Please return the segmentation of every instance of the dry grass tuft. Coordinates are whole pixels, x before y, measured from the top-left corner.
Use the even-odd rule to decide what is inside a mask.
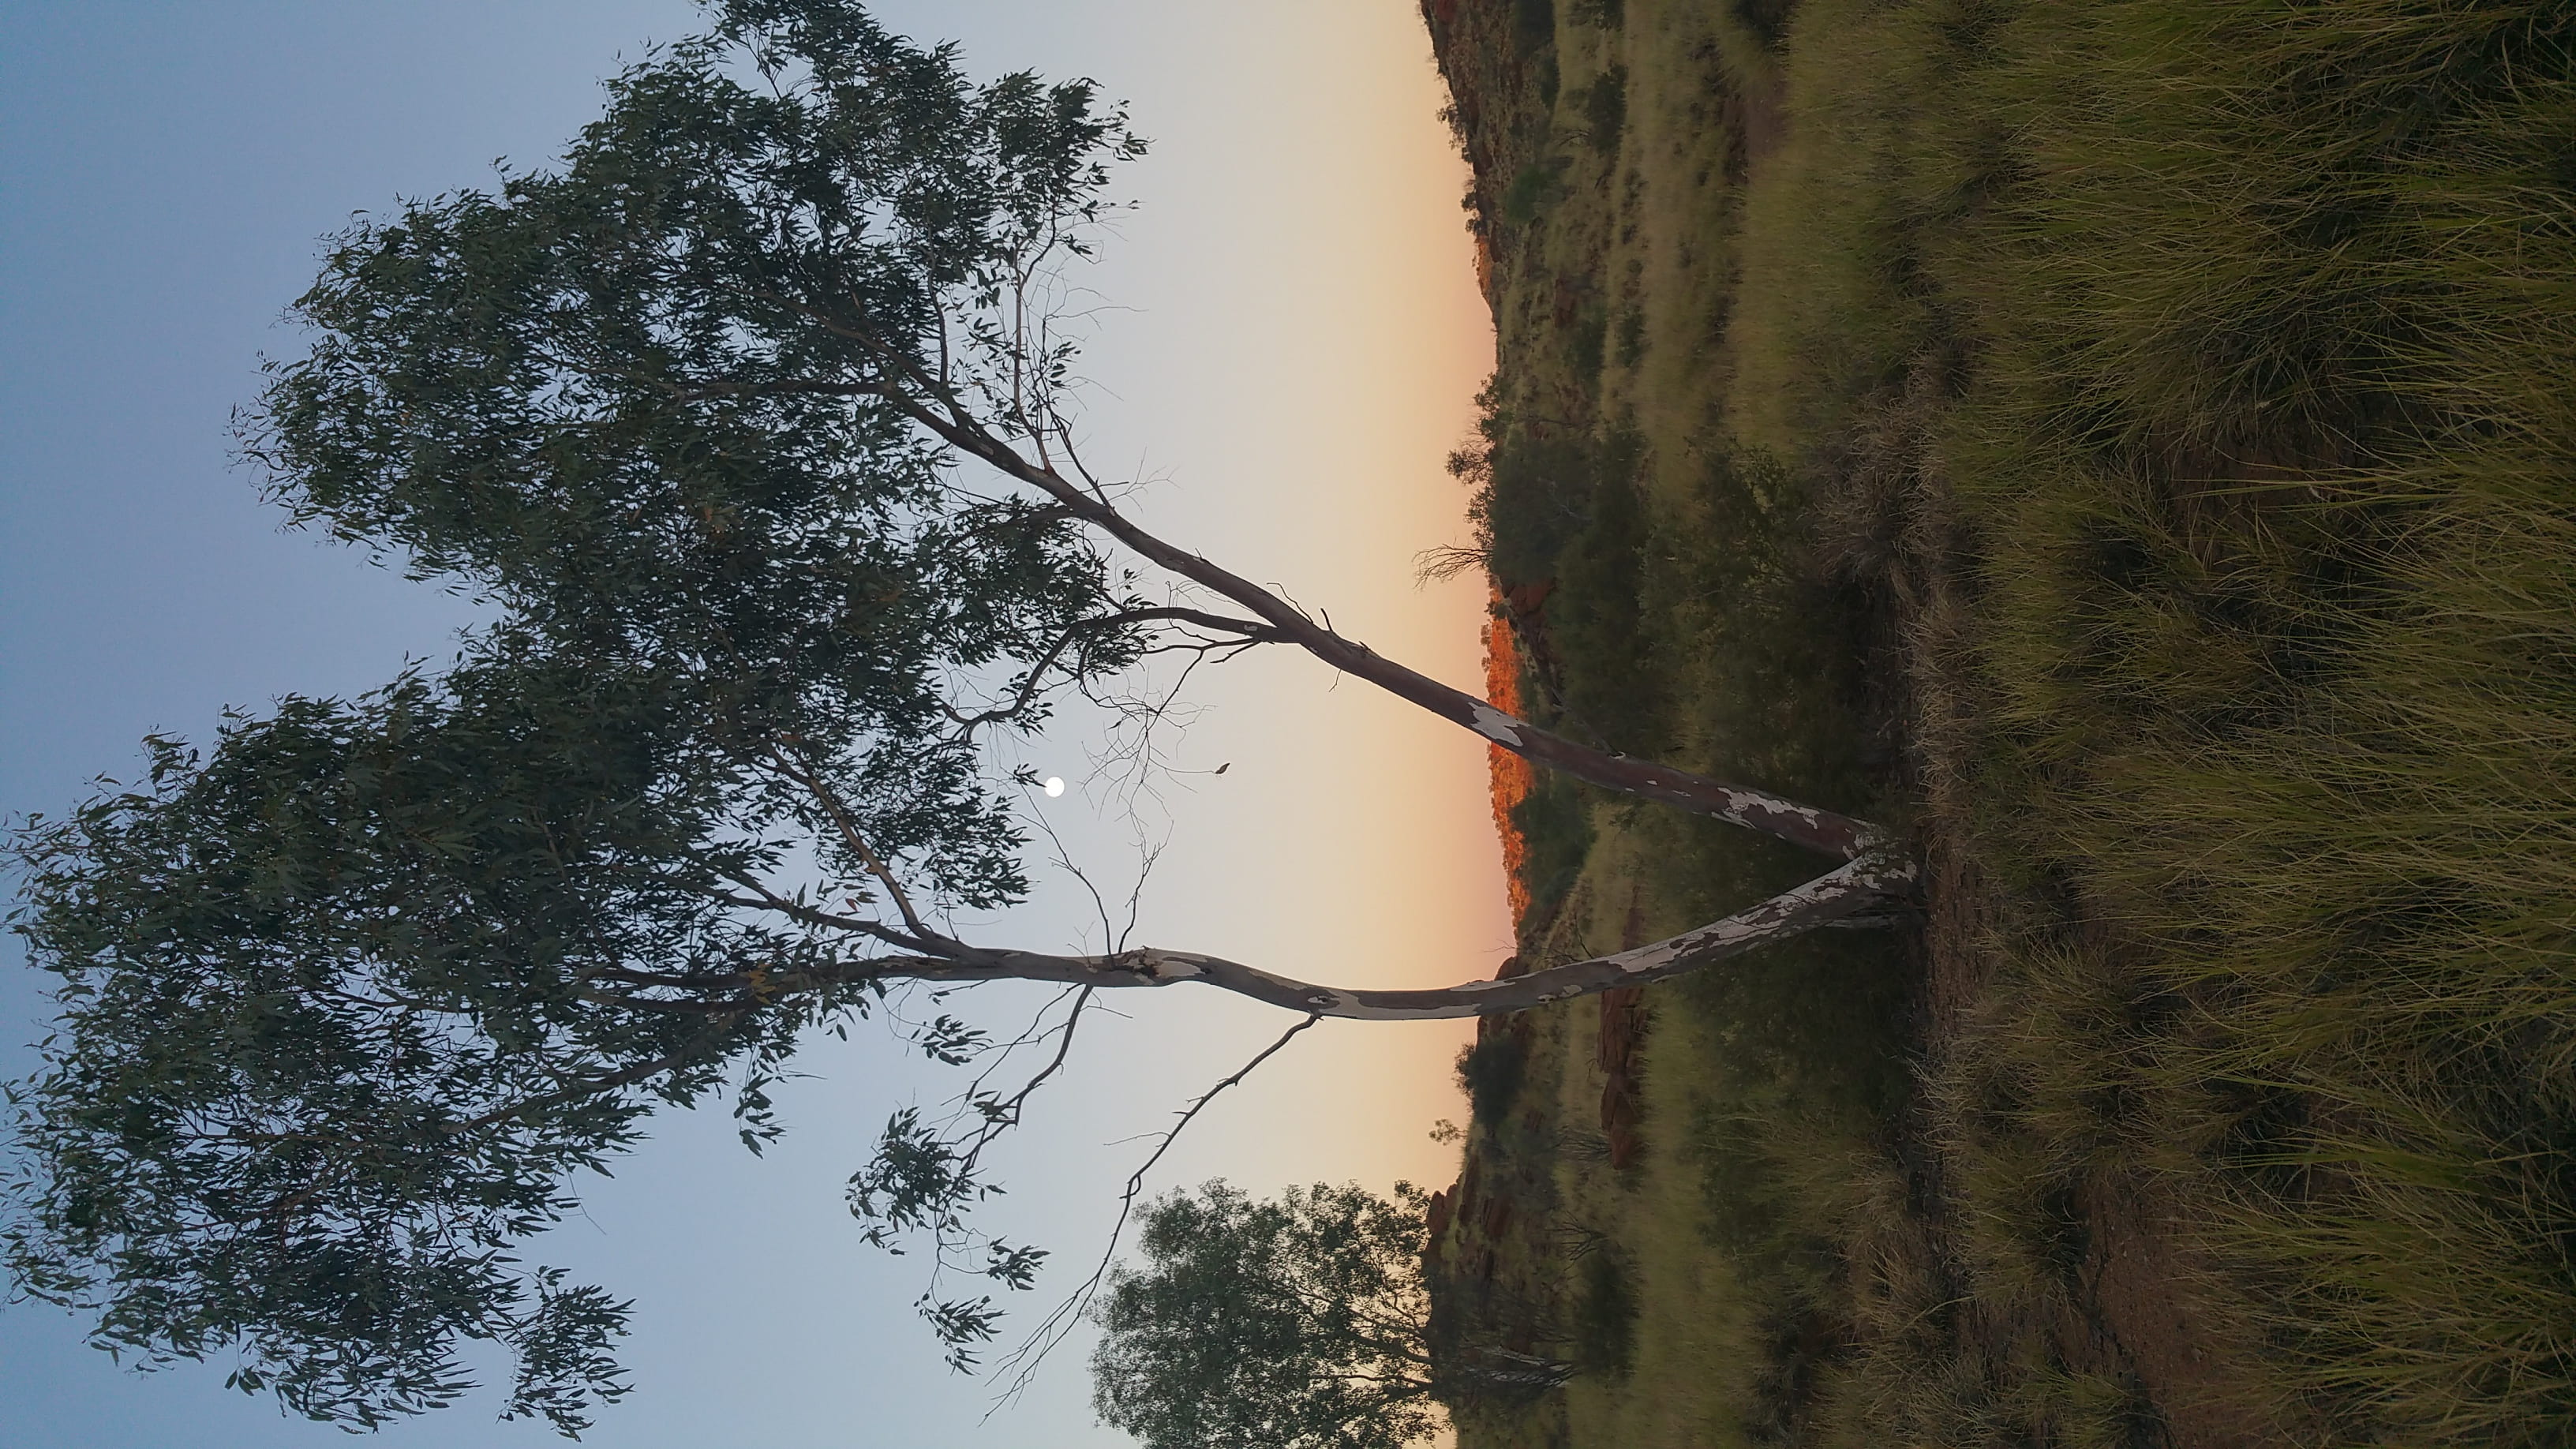
[[[1630,1255],[1639,1327],[1627,1378],[1570,1387],[1558,1425],[1586,1442],[1881,1444],[2567,1443],[2576,1429],[2576,836],[2576,170],[2576,13],[2555,0],[1805,0],[1794,7],[1628,2],[1558,18],[1554,100],[1493,151],[1553,179],[1498,240],[1498,433],[1630,460],[1598,471],[1559,563],[1565,637],[1616,641],[1559,651],[1566,698],[1660,753],[1914,820],[1931,870],[1915,1077],[1891,1086],[1894,965],[1821,950],[1663,993],[1648,1061],[1645,1166],[1623,1176],[1568,1162],[1560,1191]],[[1571,799],[1560,835],[1581,876],[1558,927],[1576,933],[1710,909],[1795,867],[1675,823]],[[1554,1111],[1586,1102],[1570,1056]]]

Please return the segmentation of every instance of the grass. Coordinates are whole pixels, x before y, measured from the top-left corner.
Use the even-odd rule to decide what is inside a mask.
[[[1721,432],[1708,332],[1730,286],[1731,142],[1717,100],[1678,116],[1647,101],[1723,90],[1714,38],[1639,0],[1615,12],[1569,10],[1556,31],[1557,104],[1541,106],[1531,71],[1483,31],[1450,40],[1484,68],[1477,113],[1516,117],[1531,133],[1477,138],[1496,273],[1504,360],[1465,476],[1480,486],[1489,559],[1500,587],[1550,586],[1525,693],[1555,725],[1606,743],[1871,812],[1890,808],[1856,664],[1863,618],[1801,565],[1802,479]],[[1808,1414],[1818,1366],[1839,1342],[1835,1248],[1802,1206],[1819,1182],[1870,1156],[1906,1093],[1900,1041],[1905,979],[1892,939],[1839,931],[1791,945],[1736,972],[1655,990],[1631,1081],[1641,1151],[1621,1162],[1608,1098],[1620,1090],[1598,1000],[1577,1002],[1512,1023],[1525,1077],[1509,1113],[1480,1112],[1469,1134],[1471,1202],[1441,1247],[1445,1301],[1484,1312],[1487,1335],[1580,1364],[1584,1372],[1542,1401],[1461,1407],[1462,1443],[1737,1443]],[[1524,959],[1560,960],[1694,925],[1814,872],[1809,861],[1738,833],[1544,781],[1515,814],[1529,847]],[[1540,173],[1550,201],[1528,201]]]
[[[1982,24],[1896,35],[1975,100],[1910,169],[1886,132],[1868,155],[1912,178],[1889,225],[1917,260],[1927,351],[1952,348],[1955,396],[1927,423],[1923,465],[1950,483],[1970,555],[1966,634],[1938,666],[1969,701],[1964,842],[1995,885],[1989,946],[2001,982],[2032,987],[2026,1006],[1993,994],[1939,1075],[1955,1154],[2026,1233],[2050,1193],[2151,1178],[2212,1310],[2256,1353],[2224,1391],[2251,1420],[2303,1438],[2558,1443],[2576,1427],[2576,1274],[2562,1246],[2576,1217],[2569,922],[2576,921],[2576,805],[2564,766],[2576,733],[2576,581],[2568,531],[2576,501],[2576,274],[2570,17],[2559,7],[2217,4],[1999,9]],[[2024,1084],[1999,1112],[1973,1105],[2002,1073]]]
[[[1560,6],[1541,58],[1526,27],[1452,30],[1451,79],[1477,89],[1492,184],[1544,172],[1545,196],[1486,198],[1501,347],[1487,446],[1582,459],[1557,535],[1510,566],[1548,574],[1554,698],[1567,721],[1624,747],[1913,823],[1935,877],[1919,956],[1846,933],[1657,993],[1644,1055],[1642,1157],[1616,1170],[1575,1149],[1603,1090],[1582,1002],[1535,1028],[1521,1121],[1470,1150],[1545,1158],[1545,1215],[1597,1235],[1635,1310],[1624,1373],[1592,1373],[1508,1422],[1462,1422],[1469,1443],[2256,1443],[2562,1444],[2576,1429],[2576,450],[2576,15],[2559,4],[2248,0],[1806,0],[1796,5]],[[1527,951],[1588,950],[1716,914],[1799,866],[1697,826],[1570,795],[1554,804],[1558,905]],[[1604,1293],[1542,1235],[1514,1239],[1499,1271],[1588,1325]],[[1497,557],[1531,537],[1501,513]]]

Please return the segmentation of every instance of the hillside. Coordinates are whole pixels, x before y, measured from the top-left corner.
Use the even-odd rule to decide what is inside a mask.
[[[1462,1445],[2561,1443],[2576,1424],[2576,959],[2576,569],[2576,18],[2557,5],[2134,3],[1428,0],[1500,345],[1482,433],[1459,457],[1526,707],[1570,733],[1906,825],[1930,868],[1922,917],[1906,930],[1831,932],[1710,976],[1489,1024],[1465,1069],[1477,1102],[1460,1179],[1438,1204],[1432,1268],[1448,1351],[1565,1359],[1575,1377],[1463,1406]],[[1725,832],[1540,779],[1514,804],[1524,962],[1543,963],[1668,933],[1778,888],[1806,864]]]

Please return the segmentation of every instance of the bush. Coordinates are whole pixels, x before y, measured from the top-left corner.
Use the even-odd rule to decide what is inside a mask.
[[[1634,1357],[1638,1301],[1628,1270],[1617,1251],[1606,1250],[1587,1253],[1581,1260],[1572,1329],[1580,1362],[1587,1371],[1623,1378],[1629,1371]]]
[[[1618,149],[1625,118],[1627,73],[1624,66],[1613,65],[1585,89],[1580,105],[1587,141],[1599,154],[1610,155]]]
[[[1519,1036],[1507,1033],[1490,1036],[1461,1051],[1456,1062],[1457,1078],[1470,1097],[1473,1119],[1490,1126],[1499,1122],[1517,1097],[1526,1076],[1526,1048]]]

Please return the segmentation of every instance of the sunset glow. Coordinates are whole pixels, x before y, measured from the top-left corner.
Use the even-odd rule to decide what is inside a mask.
[[[299,349],[279,310],[312,281],[317,241],[361,209],[493,183],[492,158],[543,169],[600,109],[599,79],[704,23],[682,0],[312,6],[265,1],[140,19],[114,4],[31,11],[13,58],[14,301],[12,586],[7,808],[58,811],[98,775],[128,772],[146,731],[208,740],[228,704],[259,714],[285,694],[354,697],[413,661],[444,661],[473,607],[313,535],[290,533],[228,459],[227,417],[259,387],[258,358]],[[1154,145],[1114,183],[1125,200],[1067,291],[1081,328],[1080,445],[1141,524],[1286,595],[1379,652],[1468,691],[1485,670],[1487,603],[1480,579],[1416,585],[1416,555],[1467,538],[1466,492],[1442,461],[1472,430],[1494,336],[1459,198],[1466,184],[1420,14],[1402,0],[1321,0],[1295,7],[1177,6],[1154,0],[882,0],[880,19],[927,42],[953,38],[970,73],[1092,77]],[[997,945],[1087,951],[1106,938],[1217,954],[1333,985],[1432,986],[1491,976],[1513,946],[1487,747],[1473,734],[1277,649],[1195,674],[1162,771],[1129,799],[1073,729],[1029,744],[1027,814],[1061,830],[1090,881],[1070,881],[1031,847],[1040,898],[974,927]],[[540,1252],[633,1298],[639,1391],[602,1429],[625,1449],[736,1439],[786,1445],[846,1442],[852,1401],[892,1404],[868,1433],[886,1444],[1101,1444],[1077,1341],[1014,1409],[982,1424],[989,1386],[947,1374],[912,1311],[924,1270],[863,1243],[842,1198],[893,1109],[943,1110],[964,1083],[877,1023],[815,1044],[777,1091],[788,1135],[754,1158],[723,1107],[657,1115],[648,1142],[577,1185],[581,1208]],[[1298,1018],[1186,984],[1100,1008],[995,1164],[994,1226],[1059,1254],[1012,1331],[1096,1260],[1144,1142]],[[1451,1067],[1469,1024],[1322,1023],[1207,1110],[1152,1172],[1148,1194],[1224,1176],[1260,1195],[1292,1182],[1446,1183],[1458,1153],[1426,1132],[1464,1109]],[[27,1420],[136,1443],[319,1444],[339,1437],[223,1388],[221,1371],[121,1375],[65,1315],[29,1310],[0,1323],[15,1407]],[[552,1442],[477,1401],[386,1432],[406,1445]],[[970,1009],[1004,1035],[1052,1004],[1046,991],[979,990]],[[34,980],[6,1000],[22,1044],[44,1030]]]
[[[1493,820],[1501,851],[1506,897],[1513,922],[1526,918],[1530,903],[1524,875],[1527,847],[1511,812],[1532,792],[1534,772],[1525,758],[1496,746],[1488,745]],[[1486,701],[1505,713],[1520,718],[1525,710],[1520,681],[1521,661],[1503,596],[1498,588],[1491,595],[1490,616],[1485,632]]]

